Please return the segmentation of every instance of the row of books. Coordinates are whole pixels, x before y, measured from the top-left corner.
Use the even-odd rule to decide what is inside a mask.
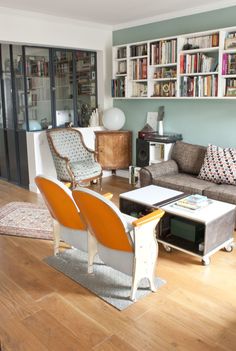
[[[155,79],[168,78],[176,78],[177,74],[177,67],[175,66],[171,67],[165,67],[157,68],[153,74],[153,78]]]
[[[119,63],[118,61],[117,70],[117,74],[126,74],[127,72],[127,62],[125,61],[120,61]]]
[[[225,96],[236,96],[236,78],[228,78],[226,79]]]
[[[203,36],[195,37],[186,39],[186,41],[184,45],[189,44],[192,46],[192,49],[199,48],[205,48],[218,47],[219,45],[219,33],[212,33],[214,34]]]
[[[147,97],[147,83],[144,83],[136,82],[132,84],[132,97]]]
[[[225,47],[226,51],[228,49],[236,49],[236,32],[230,32],[232,33],[228,33],[225,39]]]
[[[26,75],[28,76],[33,75],[31,76],[47,77],[49,74],[49,62],[44,59],[44,58],[36,60],[28,58],[26,58],[25,65],[26,71]]]
[[[192,210],[196,210],[207,206],[213,201],[209,200],[206,196],[195,194],[179,200],[173,205],[180,207]]]
[[[143,79],[147,79],[147,58],[143,58],[143,59],[132,60],[131,63],[130,72],[131,70],[131,79],[136,80]]]
[[[202,53],[198,53],[194,54],[187,54],[185,55],[181,54],[180,57],[180,73],[198,73],[215,72],[217,69],[218,65],[218,61],[213,57],[206,55]]]
[[[133,57],[139,56],[143,56],[147,55],[147,44],[142,44],[140,45],[134,45],[130,47],[130,56]]]
[[[153,97],[172,97],[176,96],[176,81],[170,81],[166,82],[159,82],[154,84],[153,91]]]
[[[114,79],[113,78],[111,87],[112,97],[125,97],[126,93],[126,79],[123,77],[121,78]]]
[[[175,63],[177,59],[177,41],[178,40],[175,39],[171,40],[163,40],[153,43],[150,44],[150,55],[151,55],[150,59],[150,63],[151,65],[164,64]]]
[[[117,49],[117,59],[119,59],[126,58],[127,56],[127,52],[126,47],[121,47]]]
[[[209,75],[205,76],[183,77],[181,79],[180,92],[180,96],[185,97],[216,97],[218,92],[218,77],[215,75]]]
[[[50,87],[50,83],[49,79],[45,79],[39,80],[35,77],[27,77],[26,82],[27,91],[32,90],[40,90],[49,89]]]
[[[232,54],[224,53],[222,57],[222,73],[223,75],[232,74],[236,74],[236,54]]]

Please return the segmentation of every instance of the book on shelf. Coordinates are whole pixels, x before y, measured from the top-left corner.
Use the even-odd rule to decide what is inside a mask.
[[[113,97],[125,97],[126,93],[126,78],[124,77],[118,77],[120,78],[113,79],[111,85],[112,98]]]
[[[203,53],[197,53],[195,54],[181,54],[180,59],[180,73],[182,74],[195,73],[200,73],[215,72],[218,66],[218,62],[215,57],[210,56]]]
[[[195,37],[186,38],[183,48],[184,51],[187,44],[188,45],[188,49],[186,50],[193,49],[217,47],[219,46],[219,34],[218,32],[210,35],[206,35]]]
[[[126,47],[121,47],[117,49],[117,59],[121,59],[126,58],[127,54],[126,51]]]
[[[163,82],[158,82],[154,84],[153,91],[153,97],[172,97],[176,96],[176,81],[167,81]]]
[[[236,54],[232,53],[233,54],[224,53],[222,57],[222,75],[235,74],[236,74]]]
[[[147,44],[141,44],[139,45],[132,45],[130,48],[130,56],[133,57],[139,56],[143,56],[147,55]]]
[[[132,97],[147,97],[147,83],[145,82],[146,83],[138,82],[134,82],[132,86]]]
[[[236,49],[236,32],[230,32],[232,33],[228,33],[225,39],[225,50],[232,49]]]
[[[180,93],[182,97],[215,97],[217,96],[218,88],[218,77],[215,75],[208,75],[204,76],[185,76],[181,78]]]
[[[147,78],[147,58],[139,58],[136,60],[132,60],[131,63],[131,71],[132,77],[131,75],[132,80],[148,79]]]
[[[163,79],[168,78],[172,79],[177,77],[177,67],[175,66],[171,67],[164,67],[158,68],[154,71],[153,75],[153,79]]]
[[[192,210],[195,210],[206,207],[207,206],[213,202],[206,197],[207,196],[203,196],[196,194],[195,195],[191,195],[185,198],[181,199],[174,203],[174,206],[176,206]]]
[[[176,39],[171,39],[173,40],[161,40],[150,44],[150,53],[151,51],[150,59],[150,63],[151,65],[164,64],[176,63],[177,51],[177,43]]]

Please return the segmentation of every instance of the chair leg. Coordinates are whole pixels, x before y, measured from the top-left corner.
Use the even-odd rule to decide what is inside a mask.
[[[57,221],[53,219],[53,227],[54,243],[54,255],[57,255],[59,253],[60,239],[60,225]]]
[[[97,242],[94,236],[88,231],[88,272],[89,274],[93,273],[93,265],[94,259],[97,253]]]
[[[102,175],[99,179],[100,191],[102,191]]]
[[[139,282],[140,280],[140,276],[137,261],[134,256],[134,263],[132,281],[131,292],[130,296],[130,300],[134,301],[135,303],[136,299],[135,297],[138,287]]]
[[[133,267],[133,275],[131,292],[130,299],[135,301],[135,296],[139,283],[142,278],[147,278],[149,281],[150,290],[154,292],[156,290],[154,276],[155,278],[155,271],[156,261],[158,254],[158,245],[155,237],[153,224],[150,223],[138,228],[135,228],[135,253]]]

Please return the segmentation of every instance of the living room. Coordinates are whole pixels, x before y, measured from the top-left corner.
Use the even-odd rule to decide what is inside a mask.
[[[166,281],[158,290],[137,301],[124,310],[119,311],[82,286],[46,264],[43,260],[54,253],[52,240],[42,240],[10,235],[0,235],[1,282],[0,287],[0,350],[11,350],[127,350],[234,350],[236,342],[235,259],[235,250],[229,253],[219,249],[213,256],[209,265],[203,266],[199,258],[174,249],[168,253],[160,243],[156,271],[157,276]],[[148,112],[157,112],[160,106],[165,106],[164,132],[181,133],[184,142],[206,146],[211,144],[226,148],[235,148],[235,102],[234,98],[196,99],[166,98],[112,99],[111,93],[112,65],[112,45],[123,45],[198,32],[216,30],[235,26],[236,5],[234,1],[196,1],[192,4],[186,1],[166,2],[165,6],[150,2],[148,11],[141,2],[119,4],[118,10],[99,2],[100,11],[91,1],[89,11],[72,2],[76,11],[68,11],[69,3],[63,8],[62,4],[41,2],[37,7],[29,1],[21,2],[21,7],[14,1],[0,1],[0,42],[29,46],[91,50],[97,52],[97,98],[99,109],[103,111],[113,106],[125,112],[126,120],[123,129],[131,131],[133,136],[132,155],[134,166],[136,157],[136,137],[145,124]],[[0,206],[13,202],[42,204],[41,196],[0,178]],[[102,194],[109,192],[114,194],[112,201],[118,206],[120,194],[134,189],[127,179],[112,175],[102,179]],[[100,192],[99,186],[93,184],[92,189]]]

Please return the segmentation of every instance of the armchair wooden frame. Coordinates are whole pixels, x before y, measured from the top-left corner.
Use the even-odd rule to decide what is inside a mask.
[[[57,176],[59,180],[65,182],[69,182],[71,183],[71,187],[72,189],[76,188],[77,185],[82,185],[87,182],[92,182],[90,181],[98,180],[100,184],[100,190],[102,187],[102,168],[100,174],[82,179],[78,181],[73,171],[69,157],[65,156],[64,156],[60,153],[55,145],[55,144],[51,135],[53,133],[61,132],[63,131],[67,132],[68,131],[72,131],[79,134],[80,139],[82,144],[85,150],[90,153],[94,156],[94,161],[98,162],[97,161],[97,152],[87,147],[84,142],[82,133],[76,129],[69,127],[68,128],[64,128],[48,129],[46,132],[47,137],[49,145],[50,148],[53,155],[53,159],[58,158],[59,159],[61,164],[63,164],[67,171],[68,175],[68,177],[64,176],[64,177]],[[54,162],[55,164],[55,159]],[[57,174],[58,176],[58,171]]]

